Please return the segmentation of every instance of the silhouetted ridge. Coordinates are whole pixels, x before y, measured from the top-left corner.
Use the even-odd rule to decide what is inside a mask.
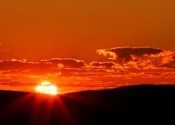
[[[70,93],[62,95],[53,96],[33,93],[18,92],[8,91],[0,91],[0,118],[1,124],[23,124],[23,125],[27,124],[38,125],[38,124],[47,125],[53,124],[70,125],[74,124],[81,125],[87,125],[92,124],[96,125],[105,124],[138,124],[142,125],[155,124],[171,124],[175,123],[175,85],[136,85],[135,86],[123,87],[114,89],[100,90],[89,91]]]

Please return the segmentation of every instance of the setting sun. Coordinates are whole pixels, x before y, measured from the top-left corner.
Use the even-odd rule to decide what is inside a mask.
[[[50,82],[45,81],[40,84],[42,85],[37,86],[35,90],[36,90],[37,94],[38,93],[50,94],[54,95],[58,94],[58,91],[56,86],[51,84]]]

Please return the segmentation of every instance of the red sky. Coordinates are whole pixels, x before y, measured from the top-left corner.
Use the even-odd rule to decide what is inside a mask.
[[[1,83],[3,87],[5,81],[10,84],[9,86],[19,83],[33,83],[31,86],[46,77],[46,79],[58,79],[56,73],[59,77],[59,79],[63,79],[62,84],[72,81],[70,79],[66,81],[67,75],[59,76],[59,73],[63,74],[69,72],[68,76],[72,76],[73,81],[75,80],[77,84],[82,82],[82,78],[89,85],[90,81],[96,80],[96,83],[106,83],[103,81],[107,81],[110,83],[103,85],[99,84],[104,88],[106,87],[119,86],[113,83],[116,82],[120,83],[120,80],[127,84],[134,83],[173,83],[174,77],[175,60],[174,56],[175,28],[175,1],[171,0],[141,0],[107,0],[66,0],[62,1],[58,0],[0,0],[0,59],[2,60],[0,64],[1,69]],[[44,59],[52,61],[52,58],[57,58],[56,60],[63,65],[63,70],[58,69],[60,65],[50,62],[49,66],[44,67],[46,73],[43,78],[43,74],[37,74],[40,68],[44,68],[41,65]],[[106,79],[101,80],[101,82],[93,75],[102,73]],[[71,71],[71,73],[64,68],[78,68],[80,71]],[[57,70],[50,76],[48,75],[54,72],[49,70],[54,68],[53,67]],[[29,61],[21,62],[22,59],[26,59]],[[141,75],[142,76],[138,81],[137,77]],[[23,75],[29,71],[29,75]],[[146,77],[145,81],[143,81],[142,77]],[[105,72],[101,72],[101,67]],[[125,72],[126,77],[122,75]],[[4,60],[9,60],[6,62],[2,61]],[[79,74],[78,78],[75,74]],[[77,67],[77,66],[82,65],[84,66]],[[135,77],[132,75],[136,73]],[[38,78],[34,80],[35,76]],[[134,80],[127,80],[131,78]],[[70,60],[66,62],[65,60]],[[78,60],[83,60],[79,62]],[[33,65],[28,65],[32,63]]]

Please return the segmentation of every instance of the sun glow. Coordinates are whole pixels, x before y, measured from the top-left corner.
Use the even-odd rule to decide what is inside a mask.
[[[54,95],[58,94],[58,90],[56,86],[51,84],[50,82],[45,81],[40,84],[42,85],[37,86],[35,90],[36,90],[37,94],[38,93],[50,94]]]

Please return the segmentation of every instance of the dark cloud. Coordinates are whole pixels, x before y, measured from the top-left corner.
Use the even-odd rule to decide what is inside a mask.
[[[101,67],[110,68],[116,65],[114,62],[91,62],[90,65],[97,67]]]
[[[161,65],[161,67],[174,68],[175,68],[175,59],[173,58],[167,58],[167,60],[165,59]],[[166,61],[165,62],[165,60],[166,60]]]
[[[98,53],[108,57],[112,60],[118,63],[124,67],[122,68],[127,68],[127,69],[131,68],[142,69],[152,69],[162,66],[160,67],[166,66],[164,67],[169,67],[173,68],[174,66],[173,59],[172,58],[174,53],[171,51],[166,50],[157,48],[145,47],[114,47],[116,48],[107,49],[103,49],[97,50]],[[170,66],[167,66],[168,65]]]
[[[57,59],[43,60],[42,60],[38,62],[32,62],[25,60],[18,60],[14,59],[10,60],[1,60],[0,63],[0,70],[3,71],[7,71],[3,73],[33,73],[37,74],[50,73],[54,73],[59,72],[60,69],[69,68],[80,68],[84,66],[86,66],[85,65],[84,61],[80,60],[72,59],[65,59],[55,58]]]
[[[27,65],[27,63],[20,60],[16,60],[12,59],[14,60],[1,60],[0,63],[0,70],[24,70],[28,69],[29,65]]]
[[[12,59],[14,60],[6,60],[0,61],[0,70],[3,71],[7,71],[3,73],[45,73],[49,72],[52,73],[53,69],[51,69],[52,65],[50,64],[45,64],[41,62],[31,62],[19,60]]]
[[[59,66],[63,67],[72,68],[77,68],[84,67],[86,65],[83,60],[79,60],[70,58],[52,58],[54,59],[46,60],[42,60],[42,62],[51,64],[59,67]]]
[[[121,62],[136,60],[137,60],[138,57],[155,57],[166,56],[172,54],[172,52],[157,48],[145,47],[115,47],[117,48],[105,49],[101,49],[96,51],[100,54],[106,55],[104,56],[109,56],[110,58],[118,61]]]

